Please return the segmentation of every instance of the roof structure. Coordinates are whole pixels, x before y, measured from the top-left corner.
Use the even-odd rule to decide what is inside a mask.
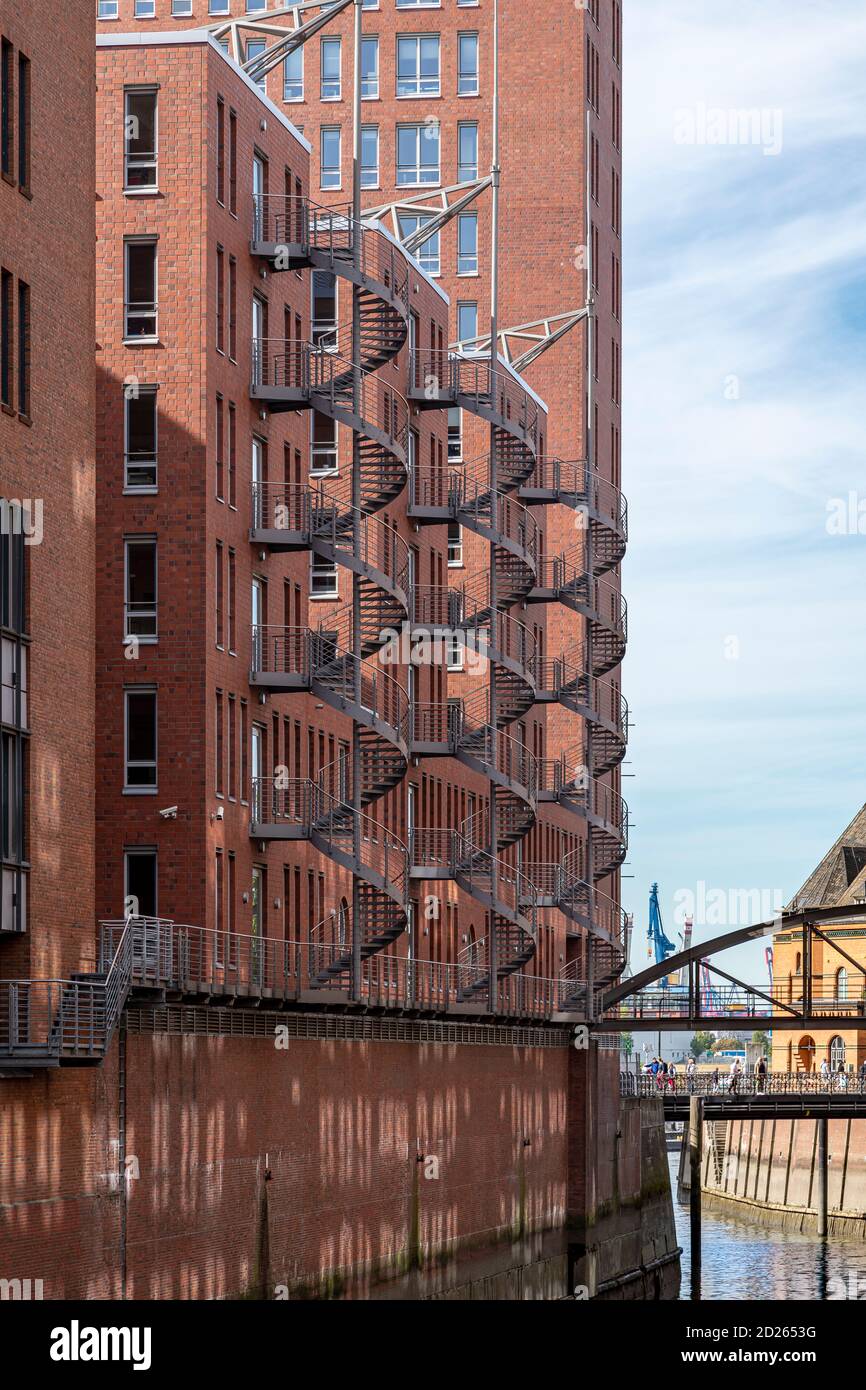
[[[800,910],[812,907],[843,906],[866,901],[866,804],[858,812],[805,882],[792,901],[791,908]]]

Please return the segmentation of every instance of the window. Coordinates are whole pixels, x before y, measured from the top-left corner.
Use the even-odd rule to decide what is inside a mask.
[[[401,125],[397,127],[397,186],[436,184],[440,182],[440,128],[437,121],[423,124]]]
[[[322,127],[320,134],[320,185],[322,189],[339,189],[341,185],[341,131],[339,127]]]
[[[157,91],[139,89],[125,91],[125,161],[124,180],[126,191],[157,188]]]
[[[284,101],[289,102],[302,102],[304,99],[303,46],[297,49],[286,57],[284,65]]]
[[[142,240],[126,240],[125,245],[125,333],[126,339],[141,338],[156,338],[158,325],[157,286],[157,244],[154,239]]]
[[[478,178],[478,124],[466,122],[458,124],[458,182],[471,182]]]
[[[411,35],[397,37],[397,97],[434,96],[440,95],[440,36]]]
[[[478,337],[478,307],[476,302],[460,302],[457,307],[458,341],[466,342]]]
[[[13,175],[14,146],[14,52],[12,44],[4,38],[0,47],[0,85],[3,89],[0,93],[0,167],[3,175],[11,179]]]
[[[315,347],[333,351],[337,351],[337,288],[336,277],[333,272],[316,270],[312,275],[312,304],[311,308],[312,330],[312,342]]]
[[[216,646],[222,650],[224,646],[224,548],[221,541],[217,541],[215,548],[215,634]]]
[[[322,38],[321,43],[321,65],[320,96],[321,100],[339,100],[341,96],[341,40],[337,38]]]
[[[448,463],[461,463],[463,458],[462,441],[462,410],[458,407],[451,407],[448,411]]]
[[[435,233],[418,247],[414,253],[421,267],[430,275],[440,275],[440,233],[437,229]],[[409,236],[432,219],[432,214],[399,214],[399,222],[402,238]]]
[[[228,14],[230,11],[230,0],[209,0],[209,12],[215,14]]]
[[[231,654],[236,654],[236,551],[229,547],[228,556],[227,620],[228,642],[228,649]]]
[[[11,409],[13,403],[13,378],[14,356],[13,338],[14,326],[14,278],[10,272],[4,268],[0,274],[0,402]]]
[[[362,39],[361,52],[361,94],[363,99],[377,99],[379,95],[379,37],[367,37]]]
[[[118,0],[98,0],[98,19],[103,20],[117,19],[119,17],[118,10]]]
[[[446,636],[446,665],[448,671],[462,671],[464,664],[464,648],[461,634],[456,631],[449,631]]]
[[[468,213],[458,215],[458,261],[457,266],[458,274],[465,275],[474,275],[478,273],[478,213]]]
[[[238,152],[237,115],[234,109],[230,109],[229,117],[229,210],[233,215],[237,216],[237,158]]]
[[[423,8],[439,8],[442,0],[396,0],[396,8],[400,9]]]
[[[237,361],[237,262],[234,256],[229,257],[229,288],[228,311],[228,351],[231,361]]]
[[[155,0],[135,0],[134,13],[134,17],[139,18],[150,18],[155,17]]]
[[[463,567],[463,555],[462,526],[456,522],[449,522],[448,529],[448,568]]]
[[[313,554],[311,566],[311,598],[335,598],[339,596],[337,571],[337,566],[329,561]]]
[[[223,777],[224,773],[224,700],[223,691],[218,689],[215,693],[215,774],[214,789],[217,796],[222,797],[224,789]]]
[[[124,850],[124,916],[157,917],[157,850],[152,848],[136,848]]]
[[[263,39],[248,39],[246,46],[246,59],[247,63],[263,54],[267,47],[267,41]],[[258,79],[253,79],[262,94],[266,94],[266,88],[267,76],[266,74]]]
[[[379,126],[362,126],[361,137],[361,187],[374,188],[379,185]]]
[[[336,473],[338,468],[337,422],[317,411],[312,412],[311,463],[310,471],[312,476],[321,476]]]
[[[153,490],[157,487],[157,393],[155,387],[137,386],[132,394],[125,394],[125,442],[124,489]]]
[[[216,252],[216,348],[220,353],[224,353],[225,347],[225,254],[222,246],[218,246]]]
[[[172,15],[179,17],[188,17],[192,15],[192,0],[172,0]]]
[[[158,638],[157,615],[157,542],[155,537],[136,537],[125,540],[125,603],[124,638],[133,637],[147,643],[155,642]]]
[[[27,704],[27,646],[23,641],[25,625],[25,573],[26,555],[25,538],[22,529],[6,524],[0,531],[0,626],[8,630],[0,640],[0,666],[2,673],[0,716],[4,727],[0,736],[0,933],[26,931],[27,894],[24,796],[26,783],[28,709]]]
[[[124,691],[125,709],[125,791],[144,791],[155,790],[157,786],[157,694],[154,688],[131,688]]]
[[[221,205],[225,205],[225,107],[222,98],[217,99],[217,140],[216,144],[217,176],[217,200]]]
[[[30,286],[19,280],[18,287],[18,407],[19,415],[29,419],[31,402],[31,324],[30,307],[31,303]]]
[[[23,54],[19,54],[18,75],[18,103],[19,107],[18,146],[18,182],[23,190],[29,191],[30,181],[31,119],[31,63]]]
[[[477,95],[479,91],[479,36],[475,33],[461,33],[458,37],[458,94],[463,96],[468,95]]]

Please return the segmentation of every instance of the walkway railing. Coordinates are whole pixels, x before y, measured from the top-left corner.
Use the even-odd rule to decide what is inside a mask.
[[[735,1079],[730,1076],[729,1066],[723,1066],[717,1079],[710,1073],[696,1073],[692,1078],[679,1069],[676,1076],[635,1075],[628,1072],[620,1073],[620,1095],[642,1098],[672,1096],[715,1096],[734,1095],[739,1096],[829,1094],[849,1094],[866,1095],[866,1075],[860,1071],[823,1074],[819,1072],[776,1073],[740,1075]]]

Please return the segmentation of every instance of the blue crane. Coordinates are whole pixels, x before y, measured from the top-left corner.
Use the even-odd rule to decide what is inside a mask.
[[[649,901],[649,926],[648,931],[649,955],[654,954],[656,964],[662,964],[670,954],[675,953],[676,945],[668,939],[663,928],[659,900],[658,883],[652,883]],[[660,982],[663,988],[667,986],[668,982],[666,977]]]

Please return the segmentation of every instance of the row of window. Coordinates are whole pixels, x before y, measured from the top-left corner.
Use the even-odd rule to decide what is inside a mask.
[[[27,671],[25,539],[16,507],[1,499],[2,521],[0,528],[0,695],[0,933],[26,930],[27,892],[25,826],[25,793],[27,769],[28,683]]]
[[[441,131],[439,122],[398,124],[396,128],[395,169],[396,184],[400,187],[438,185],[441,181]],[[342,188],[342,128],[338,125],[325,125],[320,128],[320,185],[322,189],[333,190]],[[478,124],[473,122],[460,122],[457,134],[457,182],[472,182],[478,178]],[[362,131],[362,162],[361,179],[363,187],[377,187],[380,180],[380,134],[378,125],[366,125]]]
[[[119,0],[97,0],[97,17],[101,20],[120,19]],[[213,15],[228,15],[232,13],[231,0],[202,0],[201,10]],[[396,9],[441,9],[441,0],[395,0]],[[134,18],[156,18],[156,0],[134,0]],[[194,13],[194,0],[171,0],[171,14],[175,17],[192,17]],[[238,6],[238,13],[262,13],[268,10],[269,0],[244,0],[243,4]],[[380,6],[379,0],[362,0],[362,9],[378,10]],[[456,0],[457,7],[476,8],[480,0]]]
[[[0,403],[7,412],[17,411],[20,418],[29,422],[31,411],[31,287],[20,279],[16,281],[11,271],[0,266]]]
[[[0,40],[0,171],[6,181],[18,184],[21,191],[29,195],[31,179],[31,61],[21,52],[16,53],[14,45],[4,37]]]
[[[395,90],[397,98],[440,97],[442,93],[441,35],[397,35],[396,42]],[[342,100],[343,95],[342,40],[339,36],[320,39],[318,97],[323,102]],[[462,32],[457,35],[457,95],[466,97],[479,95],[479,35],[475,32]],[[380,99],[380,36],[366,36],[361,43],[361,97],[366,100]],[[288,104],[305,101],[304,57],[306,49],[302,45],[284,60],[284,99]],[[264,40],[250,40],[247,47],[248,59],[264,49]],[[258,84],[265,89],[265,78]]]

